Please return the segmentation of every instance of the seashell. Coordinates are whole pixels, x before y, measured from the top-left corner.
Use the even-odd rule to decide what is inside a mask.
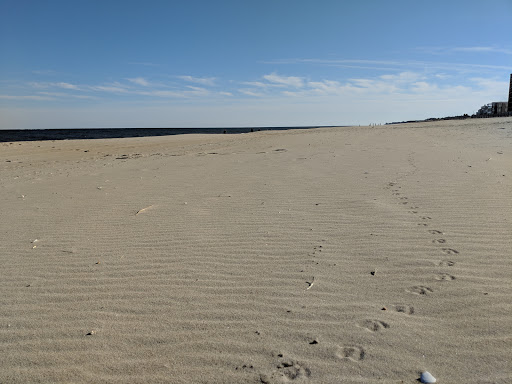
[[[436,381],[437,381],[435,377],[427,371],[421,373],[420,378],[421,383],[436,383]]]

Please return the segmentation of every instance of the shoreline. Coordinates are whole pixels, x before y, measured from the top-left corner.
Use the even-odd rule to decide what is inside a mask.
[[[235,134],[248,133],[262,131],[274,131],[303,130],[321,128],[331,128],[335,126],[309,126],[287,127],[279,127],[231,127],[225,128],[221,127],[207,128],[71,128],[65,129],[61,128],[49,129],[8,129],[0,130],[0,142],[35,141],[89,139],[100,139],[119,138],[142,137],[167,136],[191,134]]]

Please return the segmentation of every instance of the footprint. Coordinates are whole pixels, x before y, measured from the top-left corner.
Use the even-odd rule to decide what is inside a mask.
[[[406,197],[400,197],[400,200],[408,200],[408,198]]]
[[[287,358],[283,358],[276,366],[277,370],[276,370],[269,375],[263,374],[260,375],[260,381],[267,384],[276,383],[284,383],[292,381],[302,382],[310,377],[311,373],[310,369],[301,363],[297,361]],[[282,357],[281,353],[279,356]]]
[[[457,250],[449,248],[442,248],[442,251],[446,254],[459,254],[459,252]]]
[[[378,320],[372,320],[368,319],[360,323],[360,326],[367,328],[369,331],[376,332],[386,329],[390,327],[388,323]]]
[[[443,260],[437,264],[439,265],[437,266],[446,266],[451,267],[455,265],[455,262],[453,261],[447,260]]]
[[[443,281],[452,281],[456,279],[456,277],[447,273],[441,273],[436,276],[436,280]]]
[[[429,230],[428,232],[431,234],[443,234],[443,232],[438,230]]]
[[[430,287],[423,286],[419,285],[421,286],[414,286],[410,288],[409,289],[408,291],[412,293],[422,295],[426,295],[434,292],[433,291]]]
[[[336,356],[341,359],[345,360],[360,361],[364,359],[365,357],[365,352],[363,348],[358,346],[345,346],[343,347],[339,347],[338,351],[336,352]]]
[[[431,220],[432,218],[427,216],[426,216],[419,217],[423,220]]]
[[[393,306],[394,310],[399,313],[404,313],[410,315],[414,314],[414,307],[409,305],[403,304],[397,304]]]
[[[426,223],[419,223],[416,225],[421,226],[425,226],[425,227],[429,225]]]
[[[444,239],[434,239],[436,240],[432,240],[432,243],[438,244],[442,244],[446,243],[446,240]]]

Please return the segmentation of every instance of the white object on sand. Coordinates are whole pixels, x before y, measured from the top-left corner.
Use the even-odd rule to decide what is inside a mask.
[[[421,373],[420,378],[421,383],[436,383],[436,378],[431,374],[427,371]]]

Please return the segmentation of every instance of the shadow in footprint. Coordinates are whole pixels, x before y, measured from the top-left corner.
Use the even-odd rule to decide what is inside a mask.
[[[359,346],[342,346],[344,347],[339,347],[338,351],[336,352],[336,356],[341,359],[344,360],[360,361],[364,359],[366,354],[363,348]]]
[[[452,281],[456,279],[456,277],[447,273],[441,273],[436,276],[436,280],[443,281]]]
[[[420,295],[427,295],[434,292],[430,287],[420,285],[418,286],[414,286],[408,289],[409,292]]]
[[[393,305],[393,308],[396,312],[405,314],[410,315],[414,314],[414,307],[406,304],[395,304],[397,305]]]
[[[367,329],[372,332],[377,332],[381,331],[390,327],[388,323],[378,320],[377,320],[368,319],[361,322],[360,325],[361,326]]]
[[[458,254],[460,253],[456,250],[451,248],[442,248],[442,251],[446,254]]]
[[[276,370],[269,374],[260,374],[260,381],[267,384],[283,382],[295,381],[300,382],[306,380],[310,377],[311,373],[310,369],[303,364],[297,361],[287,358],[285,358],[280,354],[281,359],[276,366]]]

